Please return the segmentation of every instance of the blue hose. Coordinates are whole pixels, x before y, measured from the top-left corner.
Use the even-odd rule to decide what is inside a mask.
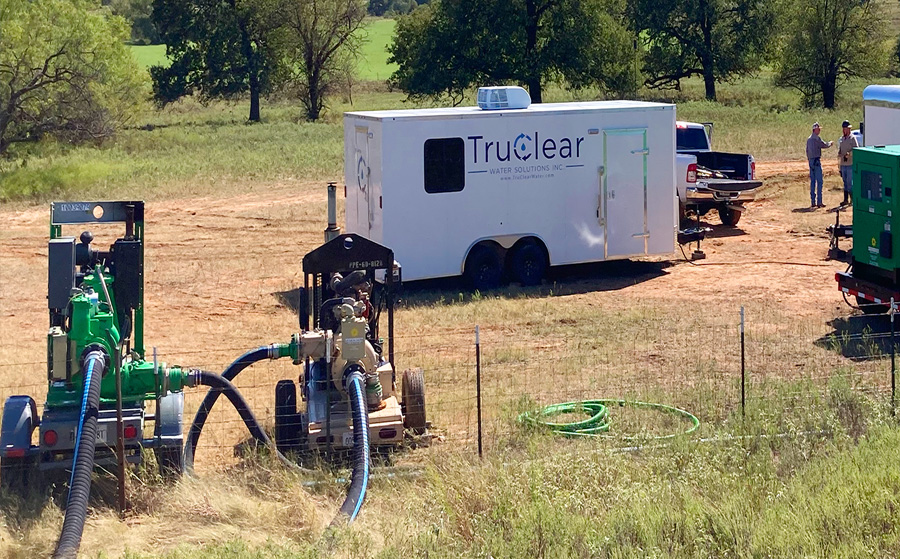
[[[365,397],[365,379],[361,371],[354,371],[347,376],[347,388],[350,398],[353,427],[354,448],[353,453],[353,467],[350,486],[345,500],[340,509],[340,514],[334,519],[333,524],[345,516],[348,524],[355,520],[364,501],[370,474],[369,464],[370,460],[370,454],[368,426],[368,409]]]

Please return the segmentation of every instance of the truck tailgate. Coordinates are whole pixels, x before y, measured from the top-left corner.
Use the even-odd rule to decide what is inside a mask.
[[[744,192],[756,190],[762,186],[762,181],[756,180],[745,180],[727,179],[712,178],[708,179],[699,179],[697,185],[705,184],[706,188],[714,191],[723,192]]]

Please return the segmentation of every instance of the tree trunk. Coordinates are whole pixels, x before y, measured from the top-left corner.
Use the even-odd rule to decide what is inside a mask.
[[[259,64],[246,23],[242,21],[239,26],[241,35],[241,47],[247,66],[250,95],[250,108],[249,121],[254,122],[260,122],[260,93]]]
[[[833,63],[829,69],[827,70],[823,78],[822,87],[824,109],[834,109],[835,104],[837,73]]]
[[[539,77],[535,78],[530,78],[527,83],[529,94],[533,103],[542,103],[542,88],[541,81]]]
[[[310,66],[314,63],[310,57],[308,60],[307,90],[308,94],[307,117],[307,121],[316,121],[320,116],[322,101],[320,95],[320,75],[318,68]]]
[[[702,18],[700,23],[703,36],[703,52],[699,53],[699,57],[702,65],[706,99],[712,101],[716,101],[714,61],[714,47],[712,39],[712,28],[713,24],[712,19],[714,10],[706,0],[701,0],[699,8],[702,14]]]
[[[537,7],[534,0],[528,0],[526,3],[526,41],[525,60],[536,60],[536,52],[538,23]],[[536,103],[542,103],[541,75],[533,75],[533,66],[525,68],[526,78],[525,82],[528,88],[532,101]]]
[[[716,100],[716,90],[715,77],[711,68],[712,67],[704,67],[704,79],[706,98],[707,100],[714,101]]]
[[[257,76],[254,74],[250,76],[250,108],[249,121],[254,122],[260,122],[260,101],[259,80]]]

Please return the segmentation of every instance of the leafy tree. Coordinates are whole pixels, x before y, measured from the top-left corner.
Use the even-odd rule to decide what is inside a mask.
[[[152,0],[112,0],[110,5],[114,13],[123,17],[131,23],[131,42],[135,44],[160,44],[159,34],[152,20]]]
[[[98,0],[0,0],[0,154],[5,153],[13,143],[36,141],[47,135],[72,142],[107,139],[136,110],[144,93],[142,75],[123,41],[128,35],[126,21],[101,8]]]
[[[785,45],[776,70],[776,85],[794,88],[802,93],[805,104],[810,106],[821,102],[826,109],[834,108],[838,87],[852,77],[866,78],[880,75],[887,69],[889,44],[886,35],[886,18],[879,2],[872,0],[810,0],[793,4],[788,14]]]
[[[171,62],[170,67],[154,66],[149,70],[153,79],[154,95],[158,103],[165,104],[196,92],[205,100],[216,98],[234,98],[249,92],[250,100],[249,121],[260,121],[260,96],[270,92],[278,80],[280,56],[278,30],[281,25],[276,15],[277,5],[269,0],[153,0],[153,19],[167,48],[167,55]]]
[[[283,19],[289,32],[286,42],[296,73],[293,80],[298,86],[299,97],[306,111],[307,120],[313,121],[318,119],[325,105],[325,99],[352,71],[355,66],[362,39],[361,31],[366,13],[367,0],[305,0],[301,2],[286,2],[282,13]]]
[[[624,25],[624,0],[437,0],[419,8],[398,22],[395,37],[389,48],[391,62],[400,66],[390,79],[392,85],[404,91],[412,98],[449,96],[455,103],[461,100],[467,88],[478,85],[514,82],[526,85],[534,102],[541,102],[543,86],[551,82],[561,83],[572,90],[592,86],[618,93],[634,89],[635,77],[632,67],[634,59],[629,33]]]
[[[693,76],[703,76],[706,98],[716,100],[716,82],[756,72],[765,59],[766,50],[773,33],[774,11],[769,0],[633,0],[629,5],[629,14],[634,28],[642,39],[647,51],[643,69],[648,76],[645,83],[650,88],[680,87],[680,80]]]

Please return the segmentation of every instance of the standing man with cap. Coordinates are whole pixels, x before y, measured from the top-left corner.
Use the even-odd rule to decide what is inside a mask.
[[[823,208],[826,206],[822,202],[822,184],[824,180],[822,173],[822,148],[830,148],[835,142],[827,142],[818,136],[822,128],[817,121],[812,126],[812,132],[806,140],[806,157],[809,161],[809,207],[813,209],[818,208]]]
[[[859,146],[856,137],[851,134],[851,128],[849,120],[844,120],[842,124],[843,129],[841,138],[839,139],[838,156],[841,176],[843,183],[843,190],[844,198],[841,205],[845,206],[852,203],[852,196],[851,192],[852,186],[852,149]]]

